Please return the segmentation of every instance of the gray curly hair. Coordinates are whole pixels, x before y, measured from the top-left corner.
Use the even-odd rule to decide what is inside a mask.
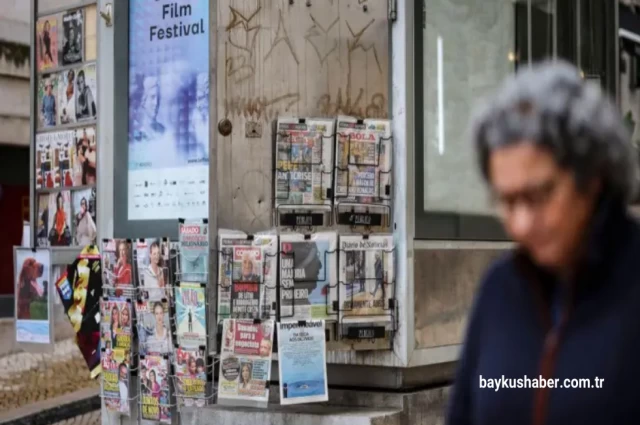
[[[638,182],[638,154],[630,139],[630,134],[613,102],[603,93],[598,85],[583,80],[575,67],[564,61],[545,61],[534,65],[511,76],[504,82],[496,94],[485,102],[472,121],[471,134],[484,180],[490,182],[488,161],[492,151],[509,145],[526,142],[535,144],[550,151],[559,166],[572,172],[579,190],[584,189],[589,182],[596,178],[602,179],[606,191],[627,201],[635,199]]]

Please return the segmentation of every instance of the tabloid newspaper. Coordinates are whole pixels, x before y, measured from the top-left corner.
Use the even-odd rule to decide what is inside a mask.
[[[274,323],[271,319],[256,323],[252,320],[232,319],[224,319],[223,327],[218,389],[218,403],[223,404],[250,405],[261,405],[268,403],[271,366],[271,360]]]
[[[110,411],[121,413],[122,415],[129,416],[130,412],[129,394],[130,362],[128,352],[120,348],[113,349],[105,349],[102,353],[101,363],[102,367],[102,393],[106,408]]]
[[[183,281],[207,283],[208,274],[207,273],[209,258],[209,233],[208,223],[205,223],[201,220],[192,220],[179,223],[180,266],[179,280]]]
[[[362,121],[352,117],[338,116],[336,139],[336,172],[335,193],[336,201],[343,203],[376,204],[385,204],[389,202],[390,196],[385,193],[385,186],[391,184],[392,144],[391,137],[391,124],[389,120],[366,119]]]
[[[276,285],[278,248],[276,235],[254,235],[253,239],[249,239],[246,234],[220,231],[219,236],[219,252],[218,315],[220,320],[227,318],[276,318]]]
[[[394,243],[392,235],[377,234],[379,235],[371,235],[366,239],[361,235],[348,235],[340,236],[339,242],[340,250],[340,309],[341,323],[384,322],[392,321],[392,316],[389,307],[389,300],[394,298],[395,271],[394,266]]]
[[[141,415],[142,419],[171,424],[171,408],[168,366],[169,361],[164,356],[148,355],[140,358],[140,373]]]
[[[101,256],[102,262],[102,274],[103,287],[108,292],[119,296],[123,295],[131,298],[135,298],[135,292],[133,282],[133,268],[132,245],[131,240],[121,239],[103,239],[102,244]]]
[[[169,354],[172,350],[172,344],[171,329],[169,319],[169,306],[166,300],[162,301],[147,301],[145,300],[136,302],[137,325],[139,344],[139,354],[142,356],[148,354],[154,354],[158,355]]]
[[[333,232],[317,232],[306,237],[302,234],[292,233],[284,233],[280,235],[280,316],[282,321],[295,320],[324,319],[337,320],[337,313],[334,309],[333,302],[338,300],[337,233]]]
[[[332,188],[333,154],[333,137],[334,119],[310,118],[303,121],[290,117],[278,119],[278,126],[276,146],[276,183],[275,196],[276,208],[283,205],[331,205],[331,199],[327,194],[327,189]]]
[[[169,244],[167,239],[157,238],[147,238],[136,241],[136,261],[138,280],[138,284],[142,297],[151,300],[158,300],[172,296],[169,265]]]
[[[281,404],[285,405],[328,401],[328,390],[326,364],[326,353],[325,322],[321,320],[310,320],[312,321],[300,322],[278,323],[278,341],[280,396]]]
[[[198,349],[191,349],[177,348],[175,354],[175,389],[179,405],[188,407],[193,406],[203,407],[206,403],[206,395],[207,371],[204,350]]]
[[[59,157],[67,158],[67,161],[62,164],[64,165],[69,163],[68,159],[69,149],[73,148],[74,135],[73,131],[59,131],[39,134],[36,135],[36,165],[35,169],[36,177],[36,189],[61,187],[60,164]]]
[[[204,286],[199,283],[193,283],[181,282],[175,288],[175,312],[176,334],[178,344],[182,347],[198,347],[206,345],[207,334],[206,327],[206,305],[205,290]]]

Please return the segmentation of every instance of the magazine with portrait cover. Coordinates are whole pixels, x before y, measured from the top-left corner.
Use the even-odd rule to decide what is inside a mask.
[[[36,165],[35,169],[36,177],[36,189],[45,188],[56,188],[61,186],[61,178],[60,165],[64,166],[64,160],[65,156],[64,147],[72,145],[73,139],[73,131],[58,131],[56,132],[41,133],[36,135]],[[59,159],[63,158],[62,165]]]
[[[95,63],[86,65],[78,69],[76,77],[76,91],[75,96],[76,100],[75,109],[77,121],[82,121],[95,120],[97,117],[97,88],[96,67]]]
[[[97,171],[97,151],[95,127],[84,127],[75,129],[74,142],[72,180],[73,186],[77,186],[92,185],[96,183]]]
[[[133,331],[133,317],[132,304],[129,299],[114,297],[104,297],[100,303],[101,318],[100,322],[101,336],[101,348],[107,350],[121,351],[122,356],[128,360],[131,352]]]
[[[104,288],[109,292],[118,296],[122,295],[131,298],[135,298],[133,267],[132,246],[131,240],[125,239],[103,239],[101,252],[103,281]]]
[[[64,125],[71,124],[76,122],[75,105],[75,83],[76,69],[68,69],[60,72],[58,76],[58,121],[60,125]]]
[[[339,242],[340,252],[340,309],[341,323],[388,322],[392,321],[392,311],[389,307],[389,301],[395,297],[395,277],[394,246],[393,235],[387,234],[379,234],[366,237],[359,235],[348,235],[340,236]]]
[[[250,237],[242,232],[222,230],[219,233],[219,260],[218,301],[218,316],[220,320],[227,318],[276,318],[276,313],[277,258],[278,254],[277,235],[273,234],[257,234]]]
[[[337,232],[318,232],[308,235],[293,233],[284,233],[280,235],[280,317],[282,321],[319,319],[338,320],[337,313],[334,309],[334,301],[338,301],[338,273]]]
[[[58,76],[54,73],[47,74],[42,74],[38,80],[37,101],[37,118],[38,128],[50,128],[58,125],[57,113],[58,109]]]
[[[176,336],[178,343],[182,348],[189,347],[196,347],[205,346],[207,341],[206,316],[206,295],[204,285],[199,283],[181,282],[175,288],[175,312]]]
[[[97,210],[96,201],[96,187],[72,191],[72,205],[74,217],[73,224],[73,241],[75,245],[82,246],[96,244],[97,240],[97,221],[96,214]]]
[[[58,19],[54,16],[49,16],[38,19],[36,26],[36,59],[38,72],[40,72],[58,67]]]
[[[45,247],[49,246],[49,203],[50,193],[41,193],[36,195],[36,215],[37,213],[36,222],[36,243],[38,247]]]
[[[345,203],[372,204],[389,204],[390,197],[385,190],[385,186],[391,185],[392,148],[391,131],[391,124],[390,120],[372,119],[359,120],[353,117],[339,116],[337,121],[336,140],[336,159],[335,194],[336,202]]]
[[[71,192],[67,190],[49,193],[48,216],[49,223],[48,224],[49,229],[48,240],[50,246],[70,246],[72,243],[72,227]]]
[[[138,284],[140,295],[144,298],[150,300],[160,300],[172,296],[169,265],[169,241],[165,238],[148,238],[137,240],[135,249]]]
[[[284,205],[331,205],[331,197],[327,195],[327,190],[332,188],[334,120],[323,118],[310,118],[302,120],[294,117],[279,118],[277,123],[275,203],[277,208]]]
[[[232,319],[224,319],[223,325],[218,388],[218,404],[266,406],[269,398],[269,386],[271,370],[271,359],[274,327],[275,321],[270,319],[257,324],[255,320]]]
[[[170,322],[169,317],[169,305],[166,299],[162,301],[156,301],[138,300],[136,304],[137,325],[139,346],[139,353],[141,356],[149,354],[162,355],[171,353],[172,349],[172,339]]]
[[[179,405],[188,407],[192,406],[203,407],[206,403],[206,392],[207,378],[206,355],[205,350],[200,348],[186,349],[181,347],[176,349],[174,358],[175,360],[175,388],[177,399]]]
[[[68,130],[36,135],[37,140],[41,136],[49,136],[52,153],[54,176],[54,187],[69,187],[73,186],[73,164],[74,142],[74,130]]]
[[[82,9],[77,9],[63,14],[62,18],[63,26],[62,42],[61,57],[61,61],[64,66],[82,62],[83,42],[84,37],[83,24],[83,16]]]
[[[280,397],[280,404],[285,405],[328,401],[328,388],[327,379],[326,356],[325,322],[321,320],[312,320],[303,322],[278,323],[278,342]]]
[[[209,247],[209,227],[208,222],[201,220],[181,220],[179,224],[180,273],[178,280],[192,282],[200,282],[207,283],[208,279]]]
[[[125,416],[129,416],[130,412],[129,393],[129,380],[130,364],[127,353],[121,349],[104,349],[102,352],[101,364],[102,370],[102,396],[106,408],[110,411],[119,413]]]
[[[171,424],[172,415],[171,408],[169,370],[169,361],[166,356],[149,355],[140,358],[140,371],[139,375],[140,383],[141,405],[141,419]]]

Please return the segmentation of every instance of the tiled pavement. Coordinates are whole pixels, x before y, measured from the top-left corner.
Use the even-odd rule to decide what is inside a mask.
[[[100,411],[96,411],[90,413],[72,418],[53,424],[54,425],[97,425],[101,424]]]

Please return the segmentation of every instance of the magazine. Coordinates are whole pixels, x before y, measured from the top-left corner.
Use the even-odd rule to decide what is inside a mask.
[[[82,9],[76,9],[76,10],[65,13],[62,18],[63,26],[62,61],[62,65],[68,65],[78,63],[82,61],[83,41],[84,36],[83,25],[83,18]]]
[[[106,297],[100,302],[101,316],[101,348],[107,350],[122,350],[124,356],[128,361],[131,350],[132,338],[133,315],[131,302],[125,299],[110,297]]]
[[[76,99],[75,109],[77,121],[95,120],[97,117],[97,88],[96,65],[95,63],[91,64],[88,64],[79,69],[76,78],[76,86],[77,90],[75,95]]]
[[[148,355],[140,358],[140,372],[141,416],[143,420],[148,420],[171,424],[171,408],[168,359],[163,356]]]
[[[148,354],[162,355],[172,352],[172,343],[171,328],[169,318],[169,306],[165,299],[164,301],[139,301],[136,303],[137,325],[139,345],[139,354],[142,356]]]
[[[280,396],[280,403],[284,405],[328,401],[328,393],[326,357],[325,322],[320,320],[301,322],[278,323],[278,341]]]
[[[206,318],[206,300],[205,287],[199,283],[193,283],[181,282],[175,288],[175,312],[176,334],[178,343],[182,348],[206,346],[207,341]]]
[[[290,118],[279,118],[277,125],[275,203],[277,208],[283,205],[331,205],[331,198],[326,192],[332,188],[334,119],[311,118],[304,120]]]
[[[48,239],[50,246],[70,246],[72,242],[71,225],[71,192],[67,190],[49,193],[48,218],[48,224],[49,230]]]
[[[102,370],[102,394],[107,410],[120,413],[126,416],[130,415],[129,390],[129,376],[130,368],[129,353],[121,348],[107,348],[103,350],[101,362]]]
[[[191,349],[177,348],[175,354],[175,370],[176,372],[175,387],[179,405],[188,407],[192,406],[203,407],[206,403],[206,395],[207,373],[205,352],[201,349]]]
[[[73,224],[73,234],[74,244],[80,246],[95,244],[97,240],[96,193],[96,187],[72,191],[72,200],[74,217]]]
[[[35,195],[37,202],[36,206],[37,210],[36,225],[36,241],[38,247],[45,247],[49,246],[49,203],[50,193],[40,193]]]
[[[58,67],[58,21],[55,15],[39,18],[36,24],[36,55],[37,69],[39,72]]]
[[[73,169],[74,135],[73,130],[41,134],[37,135],[37,139],[43,136],[49,137],[52,150],[53,167],[52,168],[54,179],[54,187],[69,187],[73,186],[73,181],[72,177]]]
[[[361,235],[350,235],[340,236],[339,244],[340,248],[340,309],[341,323],[384,322],[391,322],[393,313],[389,307],[389,301],[393,299],[395,290],[394,249],[393,236],[385,234],[369,235],[366,239]]]
[[[73,186],[91,185],[96,184],[97,172],[97,148],[95,127],[84,127],[75,129],[73,164]]]
[[[38,113],[37,118],[38,128],[50,128],[58,125],[58,117],[57,113],[58,107],[58,76],[54,73],[44,74],[38,79],[37,102]]]
[[[256,235],[251,239],[244,233],[220,231],[219,237],[218,318],[222,319],[229,318],[275,318],[276,314],[277,257],[278,252],[276,235]]]
[[[208,223],[201,220],[192,220],[190,221],[181,221],[179,226],[180,266],[180,271],[179,280],[184,281],[207,283],[208,279],[209,251],[209,242]]]
[[[103,282],[104,288],[118,296],[123,295],[127,296],[131,298],[135,298],[135,293],[133,283],[133,273],[132,244],[130,240],[122,239],[103,239],[101,254],[102,262]]]
[[[338,300],[337,233],[333,232],[319,232],[307,236],[295,233],[280,235],[280,316],[282,321],[318,319],[330,319],[337,320],[337,313],[334,309],[334,301]]]
[[[387,120],[371,119],[359,120],[352,117],[340,116],[337,123],[336,142],[336,172],[335,193],[336,201],[342,203],[377,204],[389,204],[390,195],[385,192],[385,187],[391,184],[392,145],[391,136],[391,122]]]
[[[64,186],[64,171],[70,166],[69,157],[73,144],[73,131],[58,131],[54,132],[36,134],[36,188],[54,188]]]
[[[75,95],[76,71],[75,69],[69,69],[61,72],[58,75],[58,118],[60,125],[72,124],[76,122],[75,103],[76,102]]]
[[[170,290],[171,282],[169,281],[170,275],[169,264],[169,245],[167,239],[153,238],[141,239],[136,242],[136,257],[138,280],[138,285],[141,291],[142,297],[149,300],[159,300],[170,297],[172,291]]]
[[[230,319],[224,319],[223,327],[218,390],[218,404],[248,405],[266,405],[269,397],[269,386],[271,367],[271,360],[274,324],[274,320],[266,320],[256,324],[254,320]]]

